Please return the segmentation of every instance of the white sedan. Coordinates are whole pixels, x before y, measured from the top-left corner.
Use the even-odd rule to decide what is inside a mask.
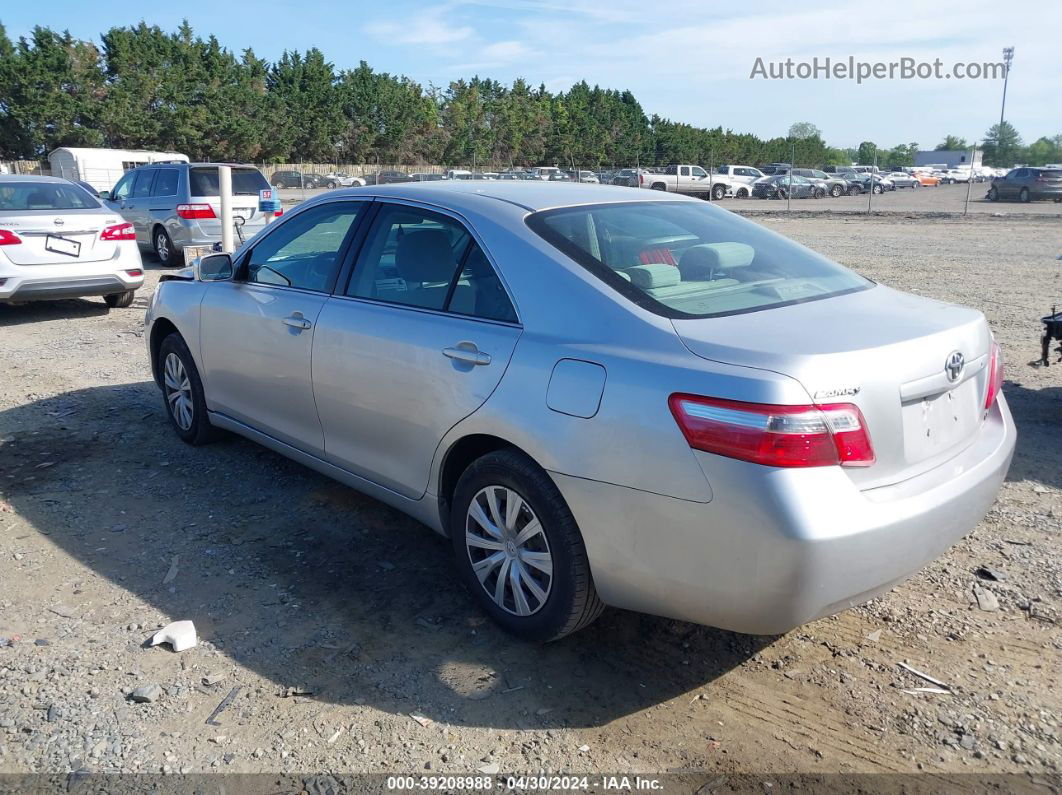
[[[3,175],[0,179],[0,303],[91,296],[102,296],[109,307],[128,307],[132,303],[135,290],[143,284],[144,272],[133,226],[82,188],[65,179],[54,177]]]

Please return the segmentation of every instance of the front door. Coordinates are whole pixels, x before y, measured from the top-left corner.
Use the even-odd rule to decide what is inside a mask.
[[[521,331],[513,306],[491,262],[460,220],[447,215],[400,204],[384,204],[372,225],[347,289],[329,300],[319,316],[313,349],[315,397],[325,436],[326,459],[412,499],[424,495],[434,453],[446,432],[484,403],[501,379]]]
[[[314,401],[312,381],[312,344],[318,319],[332,289],[342,261],[349,250],[361,209],[368,204],[360,201],[333,201],[297,211],[270,231],[239,261],[234,281],[212,283],[206,290],[202,304],[200,333],[208,409],[233,418],[304,451],[320,454],[324,448],[321,426]]]

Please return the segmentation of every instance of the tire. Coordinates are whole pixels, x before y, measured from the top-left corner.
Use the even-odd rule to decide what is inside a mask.
[[[862,189],[855,185],[851,185],[848,187],[847,194],[849,196],[855,196],[862,193]]]
[[[987,199],[994,202],[999,200],[999,192],[997,186],[992,186],[989,190],[986,196]]]
[[[873,185],[872,189],[875,194],[882,194],[884,191],[883,185],[877,184]]]
[[[655,183],[651,186],[653,190],[666,191],[667,189],[665,183]]]
[[[287,187],[285,183],[279,180],[275,182],[274,186],[278,189],[283,189]]]
[[[586,627],[600,615],[604,606],[597,595],[581,535],[573,515],[549,475],[524,454],[514,450],[500,450],[487,454],[471,464],[458,481],[451,511],[450,530],[458,572],[472,594],[492,619],[507,631],[524,640],[542,643],[555,640]],[[511,542],[536,519],[540,529],[517,547]],[[535,555],[537,560],[550,563],[549,574],[520,555]],[[510,502],[519,506],[508,527],[504,526]],[[500,534],[502,541],[494,541],[495,534],[473,515],[478,514]],[[495,600],[501,574],[501,605]],[[473,559],[485,573],[482,581],[474,566]],[[518,574],[515,585],[510,572],[516,570]],[[496,511],[490,508],[492,494]],[[486,567],[484,561],[496,560]]]
[[[119,293],[105,295],[104,299],[108,307],[115,308],[128,308],[133,302],[135,294],[135,290],[130,290]]]
[[[153,233],[153,248],[158,259],[164,267],[174,267],[177,263],[177,253],[174,248],[172,240],[164,228],[157,226]]]
[[[711,191],[711,195],[714,200],[720,200],[726,197],[727,186],[721,184],[717,184],[712,187]]]
[[[334,181],[329,181],[326,186],[330,189],[334,189],[338,186],[336,182]]]
[[[1023,187],[1019,194],[1019,201],[1023,203],[1029,203],[1031,199],[1030,193],[1028,188]]]
[[[750,198],[750,191],[744,188],[740,188],[735,194],[736,198]]]
[[[912,190],[921,187],[921,182],[917,180],[911,185]]]
[[[818,199],[825,198],[827,194],[825,188],[815,188],[812,194],[813,198]]]
[[[176,333],[172,333],[163,340],[159,350],[157,365],[162,382],[161,392],[167,416],[177,435],[185,442],[194,446],[203,445],[217,438],[219,432],[209,423],[201,379],[190,352],[182,337]],[[172,398],[175,392],[182,393],[184,400]],[[180,368],[173,362],[179,362]]]
[[[831,197],[836,198],[840,197],[845,191],[841,185],[833,185],[830,190]]]

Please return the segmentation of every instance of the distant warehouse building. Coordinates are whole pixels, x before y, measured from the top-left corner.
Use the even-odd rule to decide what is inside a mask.
[[[942,165],[952,169],[957,168],[980,167],[982,163],[982,153],[979,149],[975,151],[972,164],[970,158],[970,150],[934,150],[917,152],[914,159],[914,166],[935,166]]]
[[[60,147],[48,154],[52,175],[81,180],[90,184],[99,191],[112,189],[125,172],[140,165],[162,161],[182,161],[187,162],[189,158],[183,153],[95,148]]]

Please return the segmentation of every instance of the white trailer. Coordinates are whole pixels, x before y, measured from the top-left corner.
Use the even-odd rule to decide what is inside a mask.
[[[95,148],[59,147],[48,154],[52,175],[87,182],[99,191],[112,189],[126,171],[144,164],[163,161],[174,161],[189,162],[188,155],[172,152]]]

